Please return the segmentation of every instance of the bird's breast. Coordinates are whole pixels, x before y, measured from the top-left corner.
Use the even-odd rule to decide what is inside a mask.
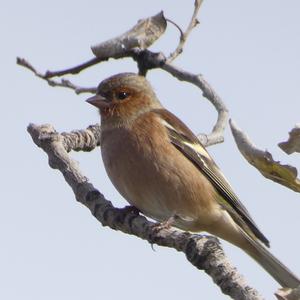
[[[146,215],[158,221],[163,221],[175,215],[180,216],[177,226],[186,230],[199,231],[206,227],[207,223],[211,223],[214,218],[218,218],[218,210],[211,207],[217,205],[215,201],[209,201],[216,193],[214,189],[203,174],[182,154],[170,143],[166,132],[160,127],[155,129],[152,133],[145,129],[136,130],[121,128],[106,131],[102,132],[101,151],[103,160],[108,176],[116,188],[125,199],[132,205],[136,207]],[[212,213],[217,216],[211,216]]]

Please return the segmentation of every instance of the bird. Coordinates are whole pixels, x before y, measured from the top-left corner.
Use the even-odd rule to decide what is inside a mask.
[[[148,80],[143,76],[133,73],[120,73],[103,80],[98,86],[96,94],[85,101],[98,108],[101,119],[101,134],[100,147],[104,166],[108,176],[116,189],[128,202],[146,216],[151,218],[162,224],[167,224],[188,232],[207,232],[229,242],[242,249],[264,268],[282,287],[295,288],[300,285],[300,279],[295,275],[267,249],[270,245],[268,240],[258,227],[211,156],[196,136],[179,118],[163,107]]]

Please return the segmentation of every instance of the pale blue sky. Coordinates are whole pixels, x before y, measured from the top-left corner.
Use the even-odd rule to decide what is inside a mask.
[[[185,27],[192,13],[193,1],[162,1],[156,0],[150,1],[39,1],[3,1],[0,5],[1,38],[2,106],[1,189],[0,234],[2,240],[0,250],[0,300],[32,300],[129,299],[182,299],[186,298],[221,299],[225,298],[207,275],[191,266],[179,252],[155,246],[155,253],[147,242],[103,227],[91,216],[88,210],[75,201],[73,194],[60,173],[48,167],[46,155],[33,144],[26,130],[28,123],[52,123],[59,132],[84,128],[99,121],[97,112],[84,101],[89,95],[76,96],[71,90],[51,87],[14,63],[16,56],[25,57],[40,70],[59,69],[77,64],[92,57],[90,45],[106,40],[127,30],[139,19],[164,10],[166,16]],[[232,118],[246,131],[257,145],[272,152],[275,159],[300,167],[299,155],[286,156],[277,146],[278,142],[286,139],[289,131],[300,119],[300,57],[300,2],[295,0],[287,1],[239,1],[235,0],[221,1],[205,0],[199,18],[201,23],[192,33],[182,56],[176,60],[175,64],[192,72],[203,74],[227,104]],[[271,242],[272,252],[300,276],[299,244],[300,210],[299,195],[264,178],[241,157],[227,127],[224,144],[211,147],[210,151],[259,226]],[[151,71],[148,77],[162,102],[192,128],[194,132],[207,132],[215,122],[216,113],[210,104],[202,98],[199,90],[187,83],[181,83],[162,71]],[[101,162],[99,148],[90,153],[72,153],[86,175],[101,192],[117,206],[127,205],[110,183]],[[278,286],[255,262],[233,246],[223,243],[226,253],[251,284],[269,300]],[[132,60],[106,62],[71,79],[80,85],[93,86],[106,77],[119,72],[137,70]],[[170,53],[176,45],[179,33],[170,24],[167,33],[152,49]]]

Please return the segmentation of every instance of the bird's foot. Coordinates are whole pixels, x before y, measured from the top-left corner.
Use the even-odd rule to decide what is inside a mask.
[[[153,228],[154,233],[158,233],[161,230],[165,229],[169,229],[174,225],[176,221],[179,217],[180,216],[174,215],[168,219],[162,222],[158,222],[155,224],[154,224],[152,228]]]
[[[180,217],[176,215],[173,215],[168,219],[162,222],[158,222],[152,225],[151,228],[151,232],[149,237],[149,241],[151,245],[152,250],[156,251],[155,250],[153,246],[161,237],[158,236],[158,233],[162,230],[167,230],[174,225],[175,221]]]

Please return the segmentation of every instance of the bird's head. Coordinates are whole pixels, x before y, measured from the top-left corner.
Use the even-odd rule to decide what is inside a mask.
[[[156,108],[160,108],[161,105],[154,92],[149,82],[142,76],[132,73],[121,73],[108,78],[101,82],[98,87],[96,95],[86,100],[89,103],[95,106],[99,109],[102,124],[119,125],[125,122],[129,122],[137,117],[141,114]]]

